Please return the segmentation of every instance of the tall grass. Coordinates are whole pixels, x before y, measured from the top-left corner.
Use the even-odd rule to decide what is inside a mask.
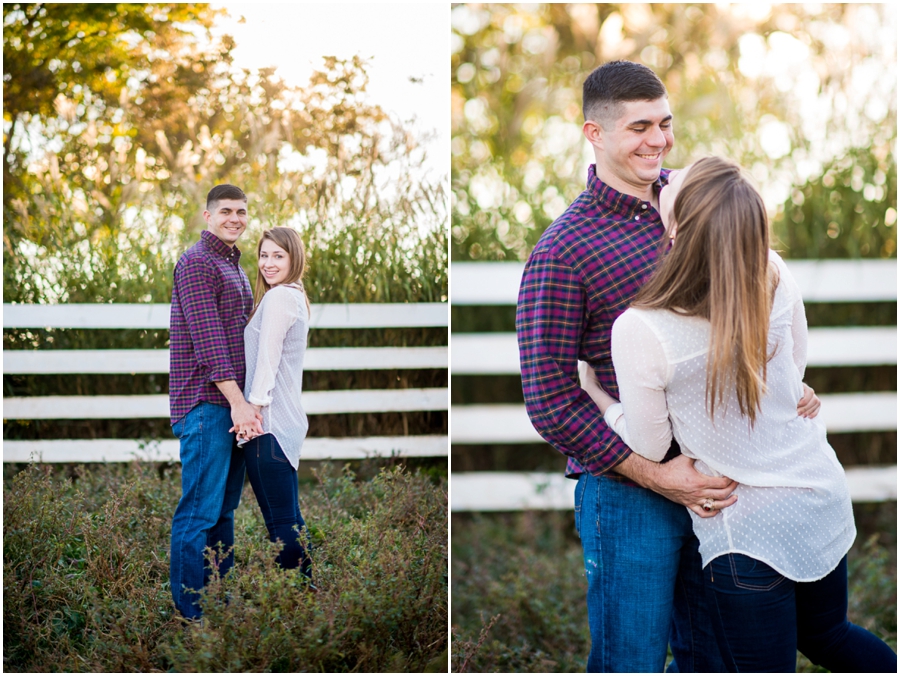
[[[361,482],[352,472],[321,465],[315,479],[301,488],[301,508],[310,527],[317,594],[309,594],[294,572],[279,570],[273,562],[278,546],[268,543],[265,526],[249,490],[236,513],[236,568],[225,579],[214,579],[203,592],[204,622],[184,629],[174,617],[169,592],[167,555],[170,520],[180,493],[178,470],[146,465],[52,468],[34,465],[4,481],[4,670],[24,672],[57,671],[294,671],[445,671],[447,662],[447,486],[401,468],[373,468],[374,478]]]
[[[452,624],[451,672],[583,672],[590,646],[585,597],[586,589],[581,548],[574,530],[571,512],[524,512],[516,514],[453,515],[452,529]],[[849,557],[850,594],[849,618],[880,636],[896,650],[896,502],[875,505],[853,505],[860,534]],[[817,671],[802,655],[797,663],[800,671]]]

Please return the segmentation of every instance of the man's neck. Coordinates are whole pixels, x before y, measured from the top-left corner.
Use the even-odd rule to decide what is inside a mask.
[[[236,243],[228,244],[230,243],[226,242],[216,235],[213,231],[208,228],[207,227],[207,231],[221,243],[232,250],[235,247]]]
[[[658,209],[658,200],[656,192],[653,189],[654,183],[642,185],[636,185],[622,180],[612,172],[608,171],[600,162],[596,162],[595,171],[598,179],[606,185],[623,194],[629,195],[641,200],[650,202],[654,207]]]

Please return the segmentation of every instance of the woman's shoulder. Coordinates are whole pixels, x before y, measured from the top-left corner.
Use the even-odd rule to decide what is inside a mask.
[[[637,332],[642,333],[650,331],[654,323],[654,317],[665,311],[653,309],[629,307],[613,322],[613,330],[619,333],[632,333]]]
[[[786,294],[790,300],[795,300],[802,296],[799,286],[792,274],[787,264],[781,256],[775,250],[769,250],[769,260],[772,267],[777,275],[777,294]]]
[[[273,301],[284,302],[290,300],[302,300],[305,294],[301,287],[287,284],[281,284],[268,290],[264,295],[263,300],[270,299]]]
[[[292,313],[297,313],[302,307],[305,311],[306,304],[305,299],[305,295],[302,289],[291,285],[278,285],[268,290],[264,295],[260,302],[260,310],[269,307],[276,307],[281,311],[288,311]]]
[[[786,270],[787,268],[786,263],[777,251],[770,248],[768,258],[770,263],[772,264],[780,270]]]

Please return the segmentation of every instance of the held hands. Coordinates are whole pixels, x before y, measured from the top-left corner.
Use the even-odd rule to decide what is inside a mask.
[[[228,432],[236,432],[238,439],[249,440],[259,435],[263,434],[261,408],[260,406],[252,405],[244,400],[231,408],[231,415],[234,425]]]

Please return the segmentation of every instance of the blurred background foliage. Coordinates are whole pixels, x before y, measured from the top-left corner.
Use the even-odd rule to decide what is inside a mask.
[[[890,4],[561,4],[466,4],[452,8],[452,142],[451,255],[454,260],[525,260],[543,231],[583,189],[591,156],[581,133],[581,86],[589,71],[612,59],[629,59],[650,66],[666,84],[673,113],[676,142],[666,166],[679,167],[710,153],[733,157],[753,174],[765,197],[779,247],[792,258],[896,257],[896,8]]]
[[[422,169],[426,144],[368,97],[365,60],[326,58],[305,87],[288,86],[269,69],[253,72],[231,68],[232,39],[212,31],[220,10],[192,4],[13,4],[4,4],[4,302],[169,302],[172,268],[179,254],[200,236],[206,192],[217,183],[230,182],[242,187],[249,196],[251,225],[242,241],[244,268],[255,274],[255,244],[262,228],[278,225],[297,226],[310,251],[309,285],[312,302],[442,301],[447,295],[444,178],[428,176]]]
[[[270,69],[236,69],[232,63],[233,40],[215,29],[222,11],[205,4],[88,4],[4,3],[3,8],[3,247],[4,303],[169,303],[173,269],[179,255],[200,237],[207,192],[217,183],[235,183],[249,195],[250,224],[240,243],[243,266],[252,283],[256,275],[256,244],[263,229],[280,224],[298,228],[308,252],[307,288],[312,302],[438,302],[448,300],[446,176],[435,176],[424,169],[429,140],[369,98],[366,60],[325,57],[304,86],[287,85]],[[169,388],[167,374],[98,376],[89,374],[4,376],[4,396],[128,394],[165,394]],[[4,330],[4,349],[168,348],[168,330],[20,330]],[[169,438],[168,420],[4,420],[4,438]],[[311,419],[311,436],[336,436],[445,433],[447,411],[316,416]],[[306,372],[304,389],[446,387],[447,369]],[[309,342],[313,347],[447,345],[447,328],[312,331]],[[445,458],[432,462],[446,475]]]

